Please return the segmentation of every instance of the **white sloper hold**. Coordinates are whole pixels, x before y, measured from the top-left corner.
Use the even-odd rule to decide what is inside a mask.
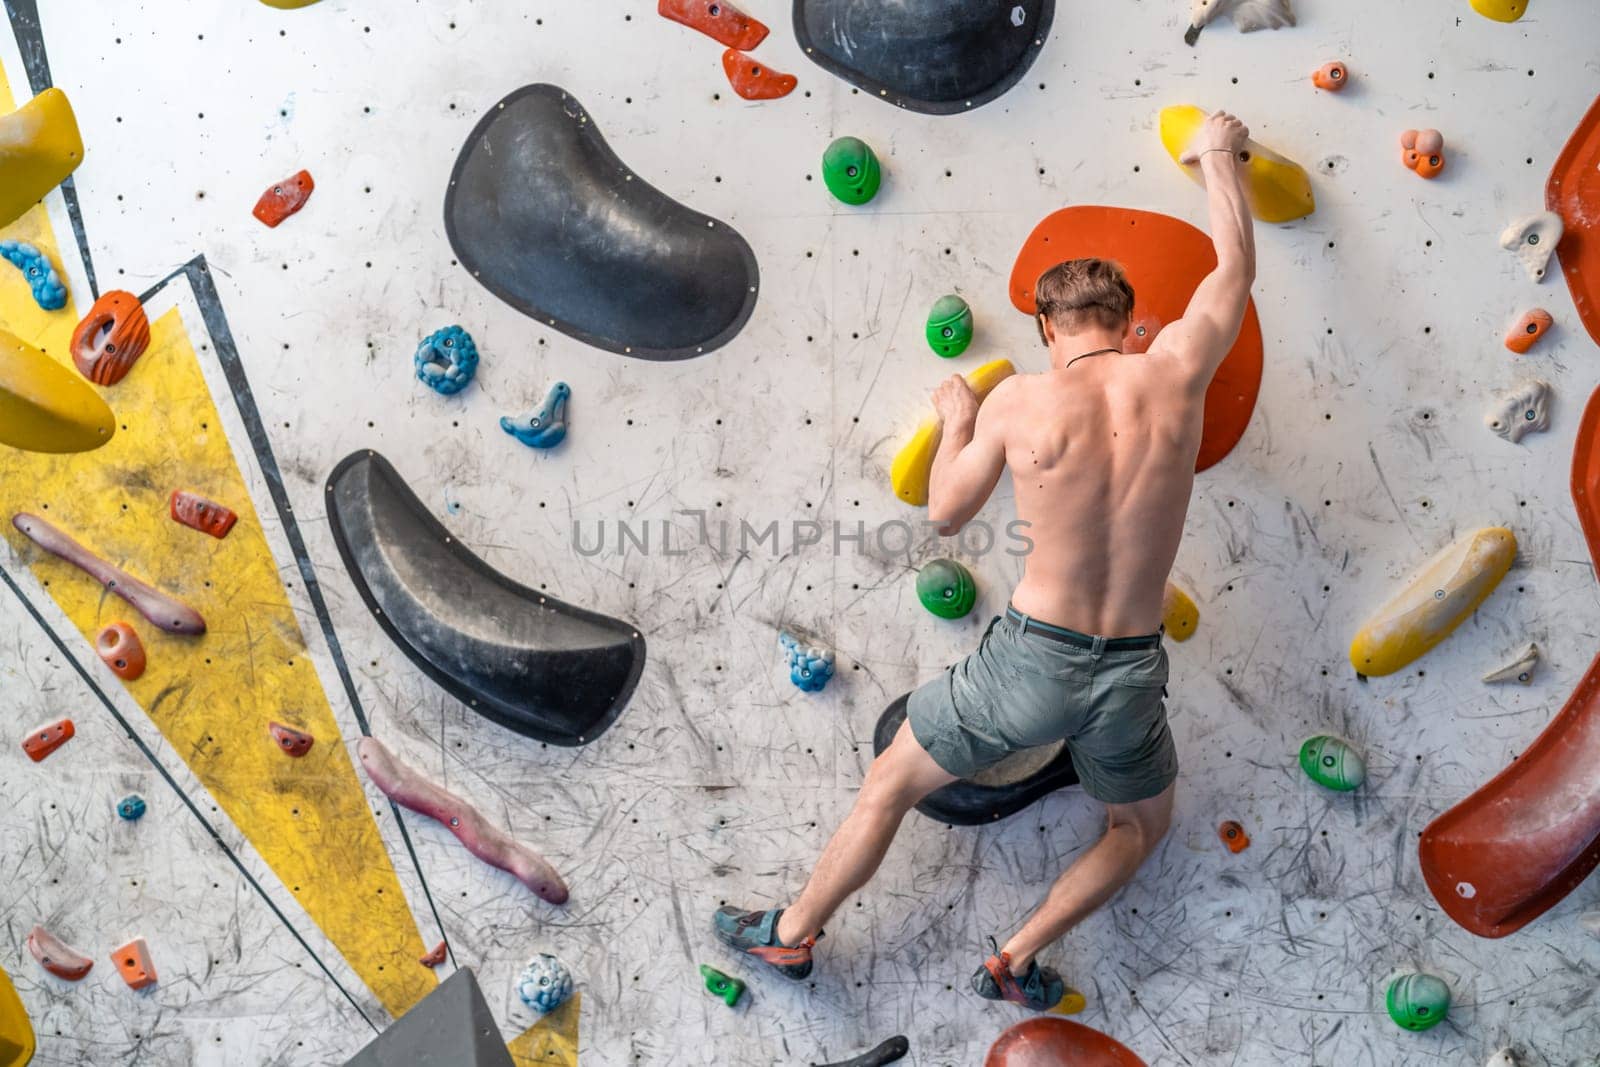
[[[1190,26],[1185,36],[1186,43],[1194,45],[1202,29],[1220,16],[1227,14],[1240,32],[1247,33],[1262,29],[1276,29],[1297,24],[1290,0],[1191,0]]]
[[[1485,423],[1491,431],[1513,443],[1518,443],[1524,435],[1533,432],[1542,432],[1548,429],[1551,386],[1545,381],[1534,379],[1523,383],[1496,398],[1485,416]]]
[[[1484,1067],[1521,1067],[1522,1062],[1513,1049],[1508,1047],[1500,1050],[1490,1057]]]
[[[1530,642],[1516,653],[1512,659],[1502,666],[1484,675],[1481,680],[1486,683],[1494,683],[1515,681],[1523,685],[1531,684],[1536,667],[1541,657],[1540,650],[1535,642]]]
[[[1580,916],[1580,925],[1588,932],[1600,938],[1600,910],[1595,910],[1587,912]]]
[[[1564,223],[1560,215],[1548,211],[1515,219],[1502,233],[1500,239],[1500,247],[1515,253],[1532,280],[1538,283],[1544,279],[1550,261],[1564,233]]]

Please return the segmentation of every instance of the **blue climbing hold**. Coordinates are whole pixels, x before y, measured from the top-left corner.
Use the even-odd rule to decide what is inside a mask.
[[[567,432],[566,406],[571,390],[566,383],[558,381],[551,388],[544,402],[539,408],[520,418],[503,417],[499,420],[501,428],[526,446],[541,449],[556,447],[565,437]]]
[[[520,975],[517,982],[518,995],[525,1005],[542,1014],[546,1014],[558,1007],[570,997],[573,989],[573,977],[565,964],[553,955],[541,953],[530,961]]]
[[[414,362],[417,378],[441,395],[452,395],[464,389],[474,377],[479,360],[478,351],[472,338],[460,325],[452,325],[432,333],[420,343],[415,353]]]
[[[810,692],[822,691],[835,672],[835,662],[833,653],[816,646],[802,646],[797,639],[786,632],[779,632],[779,643],[786,656],[790,672],[790,678],[794,685],[803,691]]]
[[[39,307],[47,311],[59,310],[65,306],[68,292],[65,282],[54,268],[46,254],[30,243],[13,240],[0,241],[0,255],[21,270],[31,289],[32,295]]]
[[[117,813],[123,820],[132,821],[140,819],[145,813],[147,809],[146,801],[140,796],[136,794],[130,794],[119,801],[117,805]]]

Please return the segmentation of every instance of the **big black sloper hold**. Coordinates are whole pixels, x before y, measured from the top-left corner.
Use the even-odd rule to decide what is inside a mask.
[[[569,605],[505,577],[462,546],[435,518],[381,455],[363,450],[344,459],[329,477],[326,496],[329,519],[341,556],[359,592],[385,632],[420,669],[459,700],[508,729],[558,746],[586,744],[608,728],[621,712],[637,682],[645,660],[645,641],[633,627],[619,620]]]

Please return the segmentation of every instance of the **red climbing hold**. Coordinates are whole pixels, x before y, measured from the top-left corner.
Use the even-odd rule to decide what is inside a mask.
[[[1505,347],[1516,354],[1525,354],[1538,342],[1553,325],[1554,320],[1549,312],[1541,308],[1534,308],[1527,312],[1505,337]]]
[[[1012,305],[1025,314],[1034,315],[1037,278],[1054,265],[1070,259],[1091,257],[1118,261],[1123,267],[1136,293],[1129,351],[1146,351],[1162,327],[1181,318],[1196,287],[1217,264],[1211,238],[1186,222],[1158,213],[1114,207],[1083,205],[1055,211],[1036,226],[1019,252],[1009,281]],[[1221,461],[1242,437],[1253,413],[1263,373],[1263,338],[1253,299],[1248,303],[1239,336],[1206,392],[1201,445],[1195,468],[1198,473]]]
[[[1312,80],[1316,87],[1331,92],[1342,92],[1349,80],[1349,73],[1345,64],[1336,60],[1326,64],[1313,73]]]
[[[769,31],[763,23],[723,0],[659,0],[658,13],[668,19],[696,29],[731,48],[743,50],[753,49],[765,39]]]
[[[776,71],[743,52],[730,48],[724,52],[722,60],[725,73],[731,85],[740,96],[748,100],[764,100],[781,98],[792,92],[797,86],[796,76]]]
[[[238,519],[232,510],[189,491],[173,490],[169,499],[169,510],[172,519],[184,525],[208,534],[218,539],[225,539]]]
[[[51,974],[69,981],[77,981],[83,978],[93,966],[93,961],[70,947],[39,925],[35,925],[26,938],[27,947],[36,960]]]
[[[151,337],[149,321],[137,296],[121,289],[102,294],[75,329],[69,347],[75,365],[86,378],[98,385],[113,385],[122,380],[148,347]]]
[[[1571,136],[1553,168],[1546,186],[1545,208],[1561,216],[1566,226],[1558,247],[1558,257],[1573,298],[1575,308],[1591,336],[1600,344],[1600,97],[1597,97]]]
[[[992,1046],[983,1062],[984,1067],[1146,1067],[1145,1062],[1128,1048],[1107,1035],[1083,1025],[1052,1015],[1040,1015],[1015,1024],[1002,1033]]]
[[[144,988],[157,982],[157,975],[149,954],[148,946],[143,938],[136,938],[113,952],[111,958],[126,983],[135,990]]]
[[[106,626],[97,634],[95,644],[97,654],[108,667],[119,677],[127,681],[135,680],[142,675],[147,665],[146,654],[137,632],[127,622],[117,621]]]
[[[1248,848],[1250,844],[1250,839],[1241,824],[1236,821],[1230,820],[1222,823],[1219,827],[1219,836],[1231,853],[1237,854]]]
[[[445,961],[447,953],[446,941],[442,940],[433,949],[419,958],[419,963],[426,967],[433,968],[437,967]]]
[[[282,222],[302,209],[316,186],[308,170],[301,170],[296,174],[273,185],[263,192],[252,212],[255,217],[269,227],[276,227]]]
[[[32,730],[22,742],[23,749],[32,761],[39,762],[43,760],[76,734],[73,722],[70,718],[64,718],[55,723],[43,725]]]
[[[274,721],[269,723],[269,730],[280,748],[289,756],[297,758],[307,754],[314,742],[314,736]]]

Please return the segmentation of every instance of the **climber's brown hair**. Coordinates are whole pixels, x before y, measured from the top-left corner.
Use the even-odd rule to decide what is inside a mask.
[[[1061,262],[1041,275],[1036,285],[1037,324],[1044,341],[1043,321],[1047,317],[1060,331],[1075,332],[1093,324],[1108,329],[1126,328],[1131,318],[1134,302],[1134,292],[1120,264],[1107,260],[1087,258]]]

